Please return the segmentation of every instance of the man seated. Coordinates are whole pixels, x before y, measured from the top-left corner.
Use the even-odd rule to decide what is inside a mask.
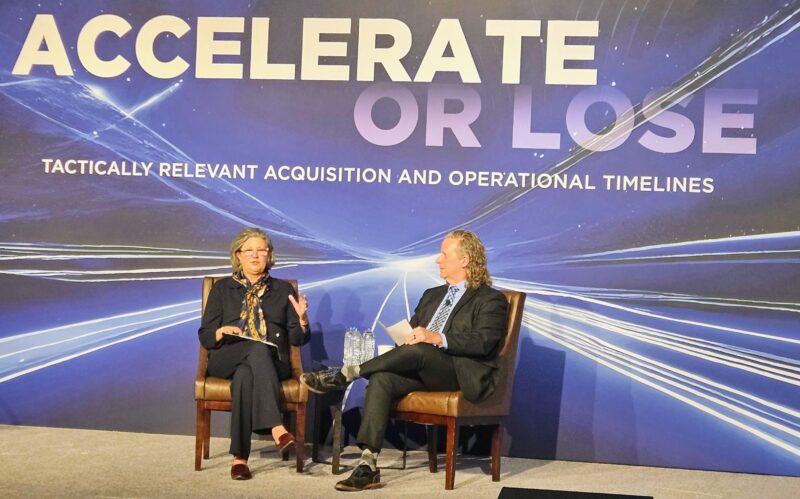
[[[461,391],[468,401],[479,401],[491,395],[495,387],[498,367],[497,356],[505,330],[508,304],[503,294],[492,288],[483,244],[472,231],[456,230],[446,236],[441,245],[441,251],[436,260],[441,275],[447,284],[425,290],[410,321],[413,331],[402,345],[359,365],[303,374],[301,381],[314,393],[345,389],[356,376],[368,379],[363,415],[357,438],[362,454],[357,466],[348,478],[335,484],[336,490],[351,491],[380,487],[380,473],[377,467],[377,456],[381,449],[388,422],[392,402],[413,391]]]

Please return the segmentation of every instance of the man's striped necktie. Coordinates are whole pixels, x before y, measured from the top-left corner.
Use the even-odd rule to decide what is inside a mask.
[[[459,289],[458,286],[450,286],[447,295],[443,304],[436,315],[431,321],[427,329],[434,332],[440,332],[444,326],[451,310],[455,302],[455,296]]]

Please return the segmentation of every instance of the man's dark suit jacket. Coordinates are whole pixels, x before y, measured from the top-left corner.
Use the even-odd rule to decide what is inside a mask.
[[[240,355],[239,349],[225,349],[226,345],[239,343],[246,340],[225,337],[219,342],[215,341],[216,330],[221,326],[238,325],[245,292],[245,287],[229,277],[215,282],[209,294],[201,326],[198,332],[201,344],[208,350],[210,356]],[[288,299],[290,294],[297,298],[297,294],[289,282],[269,276],[268,289],[261,297],[261,306],[267,326],[267,339],[278,346],[278,358],[289,365],[289,345],[301,346],[309,341],[310,332],[300,326],[299,317]]]
[[[467,400],[478,401],[490,396],[495,389],[498,363],[496,358],[506,331],[508,301],[501,292],[483,284],[476,288],[468,288],[456,305],[442,331],[447,339],[447,353],[452,355],[457,378],[462,392]],[[425,290],[410,321],[412,327],[426,327],[443,299],[448,289],[448,284]]]

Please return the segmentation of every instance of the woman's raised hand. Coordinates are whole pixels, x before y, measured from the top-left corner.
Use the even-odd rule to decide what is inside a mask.
[[[299,294],[299,299],[295,299],[293,295],[290,294],[288,298],[290,302],[295,310],[300,320],[300,324],[304,326],[308,325],[308,316],[307,318],[308,303],[307,296],[303,294]]]

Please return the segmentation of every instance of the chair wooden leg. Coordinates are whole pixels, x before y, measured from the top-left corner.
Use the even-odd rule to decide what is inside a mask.
[[[299,404],[296,411],[295,422],[295,435],[296,441],[295,445],[296,455],[296,472],[300,473],[303,472],[304,464],[304,456],[305,448],[304,443],[305,437],[306,415],[306,408],[305,404]]]
[[[459,429],[456,418],[448,418],[447,423],[446,465],[445,484],[445,490],[453,490],[454,486],[455,465],[456,453],[456,449],[458,442],[458,437]]]
[[[209,459],[210,447],[210,438],[211,416],[211,410],[204,410],[204,425],[203,427],[204,431],[203,440],[204,438],[203,457],[205,459]]]
[[[332,449],[332,473],[336,475],[340,473],[340,459],[342,448],[342,413],[345,402],[343,400],[335,409],[333,426]]]
[[[195,459],[195,471],[201,471],[201,457],[203,452],[204,436],[205,435],[204,428],[205,418],[203,412],[201,401],[197,401],[196,414],[196,436]]]
[[[404,419],[403,424],[403,443],[402,466],[403,471],[406,469],[407,461],[408,439],[408,423]]]
[[[438,427],[437,425],[427,425],[428,449],[428,458],[429,470],[432,474],[438,472],[437,459]]]
[[[288,411],[283,414],[283,425],[288,431],[291,427],[291,412]],[[288,461],[289,457],[288,451],[281,452],[282,461]]]
[[[492,481],[496,482],[500,480],[500,467],[501,461],[500,457],[501,449],[501,443],[504,425],[501,423],[495,427],[492,438],[491,451],[491,463]]]
[[[313,398],[312,406],[314,415],[312,421],[313,426],[312,431],[311,456],[311,460],[314,464],[320,462],[319,456],[321,427],[321,421],[322,419],[319,415],[321,409],[317,406],[321,405]],[[327,434],[326,436],[325,442],[327,442]],[[308,403],[306,403],[306,407],[308,407]]]

